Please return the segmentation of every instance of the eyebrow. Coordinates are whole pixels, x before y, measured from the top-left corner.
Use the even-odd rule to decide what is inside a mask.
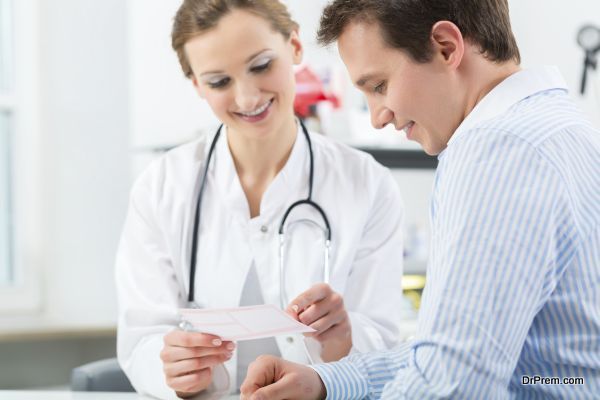
[[[374,78],[376,74],[370,73],[372,74],[367,74],[362,76],[356,81],[355,85],[358,87],[363,87],[366,83],[366,82],[371,80],[374,79]]]
[[[267,48],[262,50],[261,50],[253,54],[246,59],[245,63],[248,63],[261,54],[266,51],[271,50],[272,49]],[[200,74],[201,77],[207,75],[217,74],[221,74],[224,72],[221,70],[215,70],[213,71],[207,71]]]

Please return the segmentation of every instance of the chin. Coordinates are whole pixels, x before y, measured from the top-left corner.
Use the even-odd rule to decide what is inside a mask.
[[[429,143],[420,143],[421,146],[426,154],[430,156],[436,156],[444,149],[433,145]]]
[[[275,127],[274,121],[265,121],[265,123],[253,124],[247,124],[245,123],[241,125],[242,131],[247,137],[251,137],[254,139],[266,139],[270,137],[274,134],[278,134],[278,130]]]
[[[431,156],[435,156],[439,154],[441,152],[431,149],[427,147],[423,147],[424,152],[428,155]]]

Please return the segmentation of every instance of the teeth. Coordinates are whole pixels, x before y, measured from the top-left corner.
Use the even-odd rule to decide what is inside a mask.
[[[258,115],[265,111],[270,104],[271,102],[269,101],[259,108],[253,111],[246,113],[240,113],[241,115],[250,117]]]
[[[402,131],[406,134],[408,134],[409,129],[414,125],[414,121],[411,121],[400,129],[400,131]]]

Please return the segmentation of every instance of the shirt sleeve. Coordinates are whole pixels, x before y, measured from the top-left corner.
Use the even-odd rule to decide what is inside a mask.
[[[116,279],[119,309],[117,354],[121,366],[136,390],[141,393],[164,399],[174,399],[178,398],[166,383],[159,354],[162,349],[164,335],[177,325],[177,311],[180,305],[181,295],[172,264],[156,216],[156,188],[159,168],[156,163],[138,179],[131,192],[129,208],[116,259]]]
[[[359,246],[352,264],[351,270],[344,293],[349,294],[343,297],[349,316],[352,328],[353,352],[364,352],[391,348],[397,343],[402,315],[402,293],[401,284],[403,269],[403,229],[404,209],[398,186],[387,169],[377,169],[381,174],[376,190],[372,193],[372,200],[365,227],[358,242]]]
[[[326,387],[329,399],[375,398],[414,399],[507,398],[510,381],[533,320],[554,289],[562,273],[557,258],[570,257],[575,228],[569,216],[568,197],[557,171],[530,146],[516,138],[503,137],[494,142],[476,143],[450,155],[449,166],[438,172],[433,201],[433,235],[426,289],[423,296],[416,338],[389,352],[352,355],[337,363],[315,366]]]

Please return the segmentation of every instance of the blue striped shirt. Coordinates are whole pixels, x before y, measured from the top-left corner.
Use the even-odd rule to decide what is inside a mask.
[[[352,355],[339,362],[314,366],[326,386],[329,399],[379,398],[398,399],[552,399],[600,399],[600,133],[591,126],[570,99],[558,71],[552,68],[519,71],[493,89],[464,120],[440,155],[430,207],[432,241],[427,276],[415,338],[390,351]],[[583,385],[564,385],[542,378],[583,377]]]

